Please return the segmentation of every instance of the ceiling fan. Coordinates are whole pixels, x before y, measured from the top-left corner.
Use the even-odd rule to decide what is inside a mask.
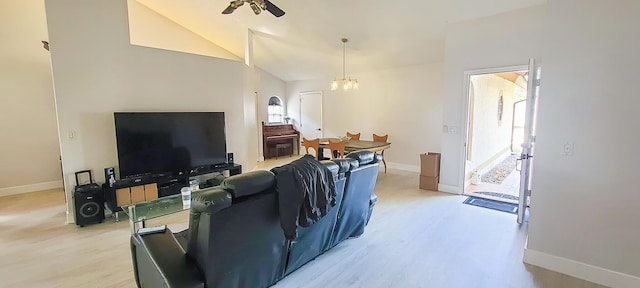
[[[256,15],[260,14],[262,10],[266,10],[275,16],[278,17],[284,16],[285,12],[276,6],[268,0],[235,0],[230,2],[230,4],[221,14],[230,14],[235,11],[238,7],[243,6],[245,2],[249,4],[253,11]]]

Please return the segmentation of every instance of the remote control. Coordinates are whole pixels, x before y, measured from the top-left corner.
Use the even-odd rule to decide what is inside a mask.
[[[156,233],[161,233],[165,232],[166,228],[166,225],[161,225],[159,226],[147,227],[138,229],[138,230],[137,234],[142,235],[140,236],[144,235]]]

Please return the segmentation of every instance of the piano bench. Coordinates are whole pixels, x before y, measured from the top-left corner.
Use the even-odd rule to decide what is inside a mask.
[[[293,154],[293,148],[291,143],[277,143],[279,144],[275,144],[276,154],[276,160],[278,157],[281,149],[291,149],[289,155],[290,158]]]

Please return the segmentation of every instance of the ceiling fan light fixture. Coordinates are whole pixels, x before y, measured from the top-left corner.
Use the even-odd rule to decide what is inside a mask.
[[[260,14],[262,10],[260,8],[255,2],[251,2],[250,5],[251,8],[255,14],[255,15],[259,15]]]
[[[343,44],[343,75],[341,79],[342,83],[343,90],[347,91],[352,89],[354,90],[358,90],[359,86],[357,79],[351,79],[351,77],[347,77],[346,74],[346,44],[349,40],[346,38],[342,38],[341,40]],[[332,91],[337,90],[338,86],[337,78],[336,80],[335,77],[331,84],[331,89]]]

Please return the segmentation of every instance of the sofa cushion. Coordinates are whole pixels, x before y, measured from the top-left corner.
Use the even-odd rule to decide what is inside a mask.
[[[345,157],[352,159],[358,160],[360,166],[372,163],[374,161],[375,153],[368,151],[363,150],[361,151],[355,151],[350,153]]]
[[[353,159],[347,158],[349,161],[350,166],[349,171],[352,171],[360,167],[360,163],[357,159]]]
[[[374,154],[374,158],[373,163],[378,163],[382,162],[383,156],[381,154],[375,153]]]
[[[336,177],[340,171],[340,167],[335,163],[333,161],[327,160],[322,160],[324,161],[320,161],[323,165],[329,169],[334,177]]]
[[[232,195],[234,199],[241,197],[260,193],[275,186],[275,176],[271,171],[259,170],[232,176],[224,180],[221,184],[221,188],[229,191]]]
[[[348,172],[351,168],[351,163],[355,160],[351,159],[335,159],[331,161],[333,162],[339,166],[339,173],[343,173]]]

